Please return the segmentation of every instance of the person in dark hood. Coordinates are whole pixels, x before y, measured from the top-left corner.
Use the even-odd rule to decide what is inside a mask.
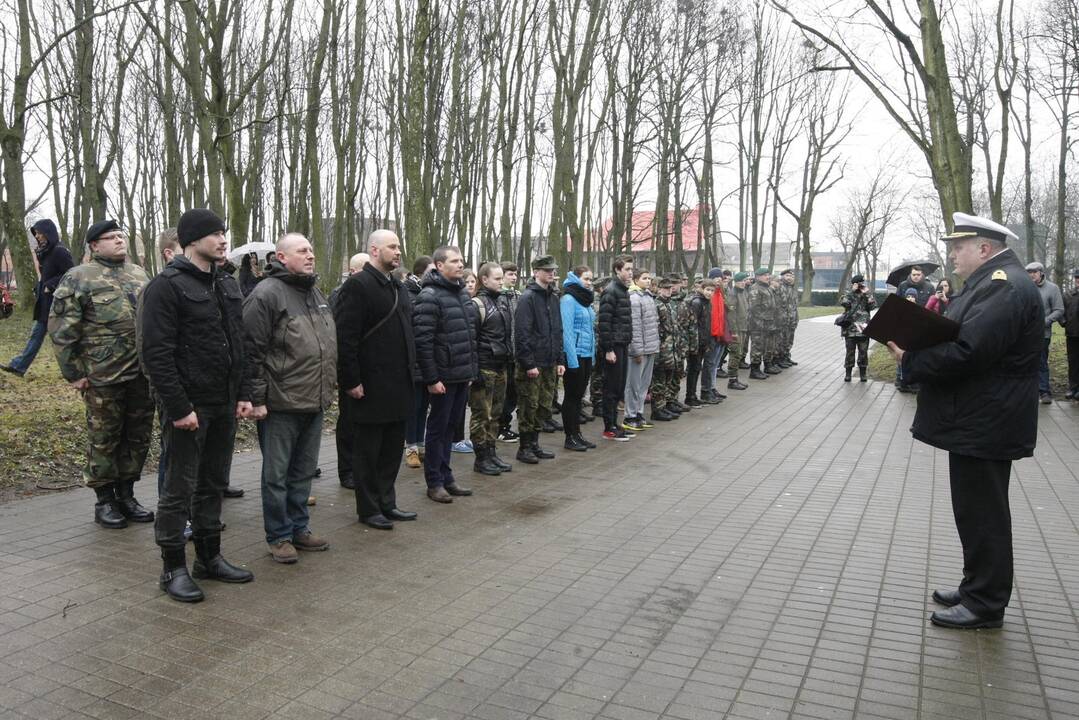
[[[57,227],[51,220],[43,219],[35,223],[30,229],[37,242],[36,254],[40,271],[39,280],[35,288],[36,299],[30,336],[23,350],[7,364],[0,364],[0,369],[21,377],[25,374],[36,357],[44,340],[53,299],[53,294],[65,273],[74,266],[71,254],[60,242]]]
[[[242,257],[240,265],[238,280],[240,284],[241,291],[245,298],[250,295],[261,278],[255,274],[252,263],[257,269],[257,256],[253,258],[253,254],[247,254]]]

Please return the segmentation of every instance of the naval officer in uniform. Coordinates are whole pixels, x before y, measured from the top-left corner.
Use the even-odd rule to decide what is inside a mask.
[[[1038,415],[1038,371],[1045,317],[1038,291],[1007,241],[1019,239],[1009,229],[989,220],[955,212],[953,233],[944,237],[957,275],[965,280],[963,289],[950,304],[946,316],[961,324],[957,339],[917,351],[905,351],[891,342],[887,345],[901,366],[904,379],[921,386],[912,433],[916,439],[948,451],[952,505],[963,552],[963,577],[957,589],[934,590],[933,600],[946,608],[933,613],[930,621],[939,626],[964,629],[1001,627],[1013,584],[1012,534],[1008,490],[1012,461],[1034,454]]]

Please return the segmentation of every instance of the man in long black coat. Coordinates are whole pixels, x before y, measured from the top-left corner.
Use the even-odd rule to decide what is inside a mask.
[[[904,378],[921,385],[912,433],[916,439],[948,451],[953,511],[964,554],[963,578],[957,590],[934,590],[932,599],[948,608],[932,613],[932,623],[951,628],[1000,628],[1013,584],[1012,534],[1008,490],[1012,461],[1034,454],[1038,415],[1038,370],[1045,316],[1040,294],[1007,242],[1018,238],[1004,226],[981,218],[955,212],[953,233],[945,237],[958,276],[965,278],[964,290],[950,302],[946,315],[961,325],[956,340],[917,351],[906,351],[889,342],[889,347],[901,365]]]
[[[334,309],[338,348],[338,382],[343,391],[352,432],[353,466],[358,518],[364,523],[381,516],[384,528],[392,520],[414,520],[417,514],[397,509],[395,484],[404,448],[406,414],[411,411],[413,399],[412,367],[416,359],[412,327],[412,306],[406,288],[390,274],[400,265],[401,249],[399,237],[387,230],[376,230],[369,238],[370,262],[359,272],[349,277],[341,287]]]

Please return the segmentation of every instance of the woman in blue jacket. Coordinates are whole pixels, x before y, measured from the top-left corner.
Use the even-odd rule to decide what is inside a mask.
[[[597,447],[583,438],[580,429],[580,419],[582,400],[589,381],[595,350],[594,319],[592,282],[593,272],[586,266],[577,266],[564,280],[564,293],[560,301],[564,350],[566,358],[566,371],[563,378],[564,394],[562,405],[562,416],[565,435],[565,448],[577,452]]]

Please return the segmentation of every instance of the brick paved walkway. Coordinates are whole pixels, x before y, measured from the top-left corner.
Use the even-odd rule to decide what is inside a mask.
[[[1017,464],[1012,493],[1018,583],[1003,631],[956,632],[931,627],[929,592],[957,583],[961,560],[948,502],[946,456],[909,439],[914,399],[883,383],[841,383],[840,342],[829,320],[802,323],[795,354],[802,364],[717,406],[647,432],[634,441],[552,461],[494,479],[460,475],[478,494],[441,507],[424,499],[419,471],[402,469],[400,504],[422,515],[387,534],[356,525],[351,497],[337,488],[331,438],[325,443],[313,525],[333,542],[329,553],[304,555],[295,567],[273,564],[262,540],[256,455],[237,456],[233,477],[248,497],[226,502],[225,555],[250,567],[258,579],[243,587],[204,582],[208,600],[192,607],[167,600],[155,586],[159,564],[150,526],[107,532],[91,523],[92,494],[84,490],[0,506],[0,718],[350,718],[615,720],[745,718],[1079,718],[1079,509],[1079,408],[1061,403],[1042,409],[1038,455]],[[153,500],[150,480],[139,497]],[[472,456],[454,456],[463,468]]]

